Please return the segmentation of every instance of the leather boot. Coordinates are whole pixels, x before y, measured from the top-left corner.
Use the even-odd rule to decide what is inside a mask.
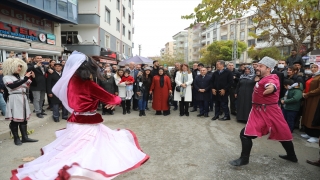
[[[142,110],[139,111],[139,116],[142,116],[143,112],[142,114]]]
[[[19,124],[20,131],[22,136],[22,143],[29,142],[38,142],[38,140],[36,140],[28,138],[27,131],[27,125],[25,124]]]
[[[240,137],[242,145],[242,149],[241,156],[240,158],[229,162],[231,165],[236,166],[240,166],[245,165],[249,163],[249,159],[252,146],[252,139],[249,138],[244,136],[240,135]]]
[[[279,155],[280,158],[290,161],[294,162],[298,162],[298,160],[295,153],[294,148],[292,141],[282,141],[280,142],[286,151],[287,155]]]
[[[145,111],[144,109],[142,112],[143,117],[144,116],[146,116]]]
[[[14,144],[18,146],[22,145],[22,141],[21,143],[20,138],[18,132],[18,124],[14,123],[12,123],[14,124],[10,123],[9,127],[11,131],[14,138]]]
[[[122,101],[121,104],[121,106],[123,110],[123,115],[127,114],[126,113],[126,110],[125,101]]]

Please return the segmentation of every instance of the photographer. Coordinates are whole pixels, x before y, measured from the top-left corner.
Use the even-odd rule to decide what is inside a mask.
[[[45,77],[47,70],[48,69],[44,66],[42,56],[35,56],[34,61],[34,62],[28,65],[28,71],[33,71],[35,75],[35,79],[33,80],[36,82],[31,83],[30,89],[32,90],[33,96],[33,102],[35,111],[38,118],[43,118],[43,115],[46,115],[42,109],[43,103],[45,97],[46,87],[46,77]],[[48,70],[49,74],[50,72],[52,73],[53,72],[52,70]]]

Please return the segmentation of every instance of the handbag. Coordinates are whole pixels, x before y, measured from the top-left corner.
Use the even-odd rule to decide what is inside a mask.
[[[178,92],[180,92],[181,88],[180,86],[176,86],[175,90]]]

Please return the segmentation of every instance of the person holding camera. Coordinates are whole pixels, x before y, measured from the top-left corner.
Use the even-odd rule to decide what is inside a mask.
[[[27,122],[30,118],[31,114],[26,94],[26,90],[28,89],[31,82],[30,78],[35,76],[32,71],[26,73],[27,67],[26,63],[20,59],[16,58],[9,58],[4,62],[3,71],[4,76],[3,81],[9,95],[7,103],[6,112],[6,120],[11,120],[10,124],[9,126],[13,136],[15,145],[21,145],[26,142],[35,142],[39,141],[28,138],[27,131]],[[21,142],[18,132],[19,127],[21,132],[22,138]]]
[[[30,89],[32,90],[33,96],[33,103],[35,111],[36,114],[38,118],[43,118],[43,115],[46,115],[42,109],[46,91],[46,76],[47,68],[43,65],[43,61],[42,56],[35,56],[34,61],[34,62],[29,65],[28,70],[33,71],[35,75],[34,83],[31,84]],[[50,69],[48,72],[51,73],[54,71]]]

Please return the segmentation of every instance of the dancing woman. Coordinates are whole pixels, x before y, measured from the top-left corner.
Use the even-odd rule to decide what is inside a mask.
[[[91,80],[94,77],[101,78],[97,63],[83,54],[78,52],[73,52],[69,58],[64,68],[64,73],[60,79],[52,89],[53,93],[60,99],[68,111],[73,114],[68,119],[67,128],[56,132],[57,139],[42,149],[43,155],[31,162],[25,164],[16,170],[12,171],[12,179],[97,179],[101,180],[106,179],[111,179],[122,173],[129,171],[138,167],[148,160],[149,156],[142,152],[134,133],[128,130],[113,130],[102,124],[103,120],[101,116],[96,111],[99,101],[104,102],[106,108],[113,108],[121,103],[121,99],[117,96],[108,93],[97,84]]]

